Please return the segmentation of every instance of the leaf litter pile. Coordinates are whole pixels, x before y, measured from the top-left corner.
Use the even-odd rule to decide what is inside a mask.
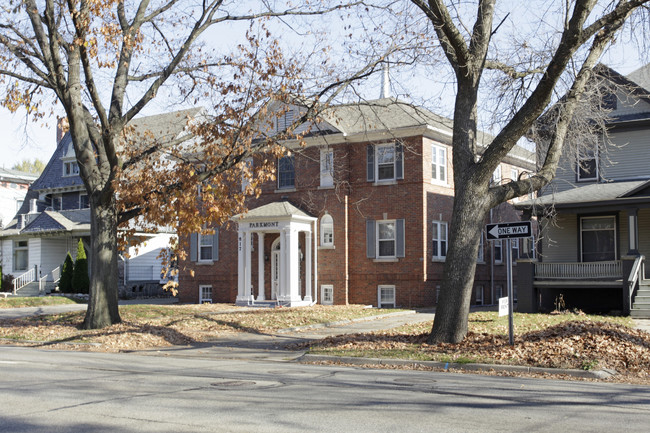
[[[333,354],[344,356],[378,357],[463,363],[467,362],[592,370],[605,368],[614,369],[623,376],[640,379],[650,384],[650,333],[630,327],[632,321],[628,318],[589,316],[582,314],[538,315],[515,315],[515,345],[510,347],[507,328],[507,318],[498,318],[494,312],[471,313],[468,334],[462,343],[454,344],[426,344],[431,327],[431,322],[407,326],[390,331],[329,337],[309,345],[310,353]]]

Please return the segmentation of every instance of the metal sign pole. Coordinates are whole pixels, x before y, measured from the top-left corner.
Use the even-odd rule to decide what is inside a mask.
[[[511,242],[510,238],[506,238],[507,276],[507,287],[508,305],[509,327],[509,344],[514,347],[514,335],[513,312],[513,288],[512,265],[512,255]]]

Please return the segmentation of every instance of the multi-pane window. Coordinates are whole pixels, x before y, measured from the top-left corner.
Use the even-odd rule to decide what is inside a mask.
[[[395,220],[391,221],[377,221],[377,244],[378,258],[387,257],[396,257],[396,239]]]
[[[513,182],[518,180],[518,170],[513,168],[511,171],[510,177]]]
[[[28,267],[28,240],[18,240],[13,242],[13,259],[14,271],[26,271]]]
[[[277,121],[276,130],[279,132],[284,131],[292,125],[295,119],[295,115],[294,110],[290,109],[284,113],[279,117],[278,116]]]
[[[54,211],[62,210],[62,196],[60,195],[53,195],[51,199],[51,206]]]
[[[199,286],[199,303],[212,303],[212,286],[210,285],[203,285]]]
[[[476,287],[476,291],[475,300],[476,305],[483,305],[484,301],[484,286],[480,285]]]
[[[295,156],[291,155],[280,158],[278,162],[278,189],[289,188],[295,188],[295,172],[294,157]]]
[[[198,243],[199,247],[199,261],[209,261],[213,260],[213,255],[214,235],[204,234],[199,234],[198,238],[200,239]]]
[[[584,217],[580,219],[581,239],[581,257],[583,262],[604,261],[616,259],[616,239],[615,216],[603,216],[601,217]]]
[[[502,263],[503,261],[502,248],[502,241],[500,240],[495,240],[497,241],[493,241],[493,257],[494,263]]]
[[[477,262],[484,262],[484,235],[483,231],[481,231],[479,241],[479,247],[477,257]]]
[[[75,161],[65,161],[63,164],[63,176],[69,176],[78,175],[79,173],[79,167],[77,162]]]
[[[321,219],[320,229],[321,239],[321,246],[334,246],[333,235],[334,234],[333,227],[333,219],[329,214],[325,214]]]
[[[502,179],[502,172],[501,165],[498,165],[494,171],[492,177],[492,182],[494,185],[498,185],[501,183]]]
[[[518,259],[519,259],[519,238],[515,238],[510,240],[511,246],[512,255],[512,259],[513,263]]]
[[[79,199],[79,208],[82,209],[89,208],[89,202],[88,195],[86,194],[80,194]]]
[[[395,285],[379,285],[378,288],[378,308],[395,308]]]
[[[578,146],[577,163],[577,169],[576,169],[578,181],[597,180],[598,176],[598,149],[596,144],[584,144],[584,143]]]
[[[376,147],[377,175],[377,180],[390,180],[395,179],[395,147],[393,143],[388,144],[378,145]]]
[[[438,260],[446,258],[447,246],[447,222],[434,221],[432,226],[433,252],[433,258]]]
[[[432,145],[432,172],[431,176],[432,180],[437,181],[443,183],[447,183],[447,151],[445,147],[440,146],[436,145]]]
[[[327,305],[332,305],[334,300],[333,287],[333,285],[321,285],[321,300],[322,304]]]
[[[16,212],[20,211],[20,207],[21,208],[23,204],[23,200],[21,199],[17,199],[16,202]]]
[[[320,154],[320,187],[328,187],[333,186],[333,177],[334,173],[333,162],[333,151],[330,149],[321,149]]]

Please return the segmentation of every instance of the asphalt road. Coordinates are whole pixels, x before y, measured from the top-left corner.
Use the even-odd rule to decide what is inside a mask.
[[[89,432],[305,432],[552,432],[646,432],[650,423],[650,388],[641,386],[494,377],[465,374],[383,370],[297,364],[270,352],[260,351],[254,359],[249,352],[240,356],[235,348],[228,353],[178,350],[143,354],[116,354],[64,352],[2,346],[0,350],[0,432]]]

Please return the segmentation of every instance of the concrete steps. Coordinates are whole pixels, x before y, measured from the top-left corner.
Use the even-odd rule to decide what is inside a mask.
[[[634,299],[633,305],[630,313],[631,317],[638,318],[645,318],[650,319],[650,280],[644,280],[639,283],[639,288],[636,295]]]

